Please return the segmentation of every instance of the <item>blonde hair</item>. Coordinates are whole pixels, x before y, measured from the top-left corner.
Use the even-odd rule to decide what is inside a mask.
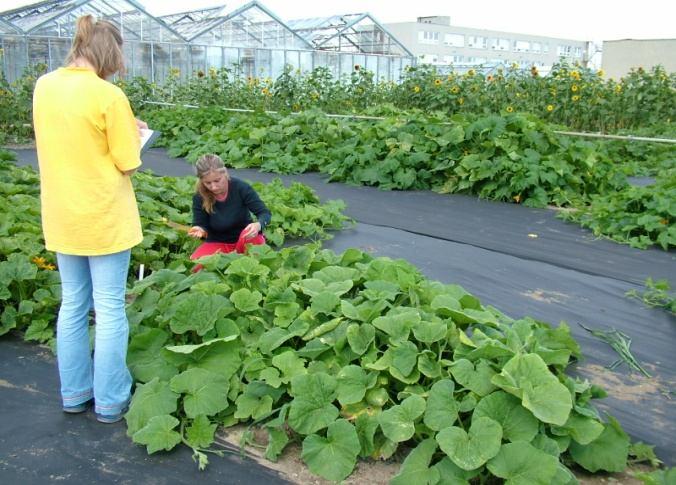
[[[213,207],[215,203],[215,198],[213,193],[205,187],[202,181],[203,177],[214,171],[223,173],[228,181],[231,179],[224,163],[220,157],[214,154],[206,154],[198,159],[195,166],[195,171],[198,178],[196,185],[196,191],[201,196],[203,201],[202,205],[205,211],[210,214],[213,213]]]
[[[77,58],[85,58],[95,69],[97,75],[104,80],[117,72],[124,73],[124,55],[122,49],[123,40],[118,28],[110,22],[103,20],[95,21],[92,15],[85,15],[78,18],[76,24],[76,31],[69,54],[66,59],[66,65],[72,64]]]

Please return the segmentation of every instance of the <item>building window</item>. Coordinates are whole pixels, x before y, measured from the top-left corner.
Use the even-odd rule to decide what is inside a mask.
[[[542,50],[542,46],[540,42],[531,42],[530,47],[531,51],[534,53],[540,53]]]
[[[456,64],[463,63],[465,57],[458,55],[447,56],[449,55],[443,57],[443,60],[445,64]]]
[[[465,41],[464,35],[460,34],[445,34],[444,39],[444,44],[449,46],[460,47],[464,47]]]
[[[562,57],[567,57],[571,56],[573,48],[569,45],[558,45],[557,50],[557,56]]]
[[[510,47],[510,43],[509,39],[499,38],[495,38],[497,39],[491,39],[493,40],[491,48],[495,50],[508,51]]]
[[[530,42],[526,41],[517,40],[515,41],[514,42],[514,51],[517,52],[526,52],[530,51],[531,47]]]
[[[467,47],[470,47],[482,49],[486,49],[487,47],[487,38],[482,36],[468,36],[467,41]]]
[[[418,39],[420,43],[429,44],[438,44],[439,42],[440,36],[439,32],[423,31],[418,31]]]
[[[581,47],[575,47],[574,50],[574,56],[578,58],[581,58],[582,56],[582,51]]]

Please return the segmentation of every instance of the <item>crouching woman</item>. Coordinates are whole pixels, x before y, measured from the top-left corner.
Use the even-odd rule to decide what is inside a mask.
[[[193,237],[206,240],[191,254],[191,260],[220,252],[225,253],[233,252],[244,253],[248,244],[260,245],[266,243],[262,231],[271,220],[271,213],[254,189],[247,183],[235,177],[230,177],[222,159],[216,155],[210,154],[201,157],[196,163],[196,174],[198,179],[192,205],[193,222],[188,234]],[[256,215],[257,221],[253,221],[251,214]]]

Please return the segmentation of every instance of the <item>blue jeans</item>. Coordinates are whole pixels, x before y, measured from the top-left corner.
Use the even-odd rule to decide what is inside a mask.
[[[79,256],[57,253],[57,258],[62,287],[62,301],[57,320],[57,357],[61,386],[61,393],[64,406],[74,406],[85,402],[94,397],[96,414],[113,415],[122,412],[129,402],[132,379],[126,364],[129,328],[125,310],[125,291],[131,250],[126,250],[115,254],[96,256]],[[95,310],[96,330],[93,358],[90,348],[88,314],[93,300]]]

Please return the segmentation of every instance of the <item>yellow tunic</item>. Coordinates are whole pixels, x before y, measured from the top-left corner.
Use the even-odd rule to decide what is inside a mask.
[[[66,254],[87,256],[111,254],[128,249],[141,242],[142,236],[139,214],[130,177],[122,173],[140,166],[140,140],[134,117],[126,97],[119,87],[99,78],[92,70],[84,68],[61,68],[41,77],[36,84],[33,101],[33,116],[41,184],[42,224],[47,249]]]

